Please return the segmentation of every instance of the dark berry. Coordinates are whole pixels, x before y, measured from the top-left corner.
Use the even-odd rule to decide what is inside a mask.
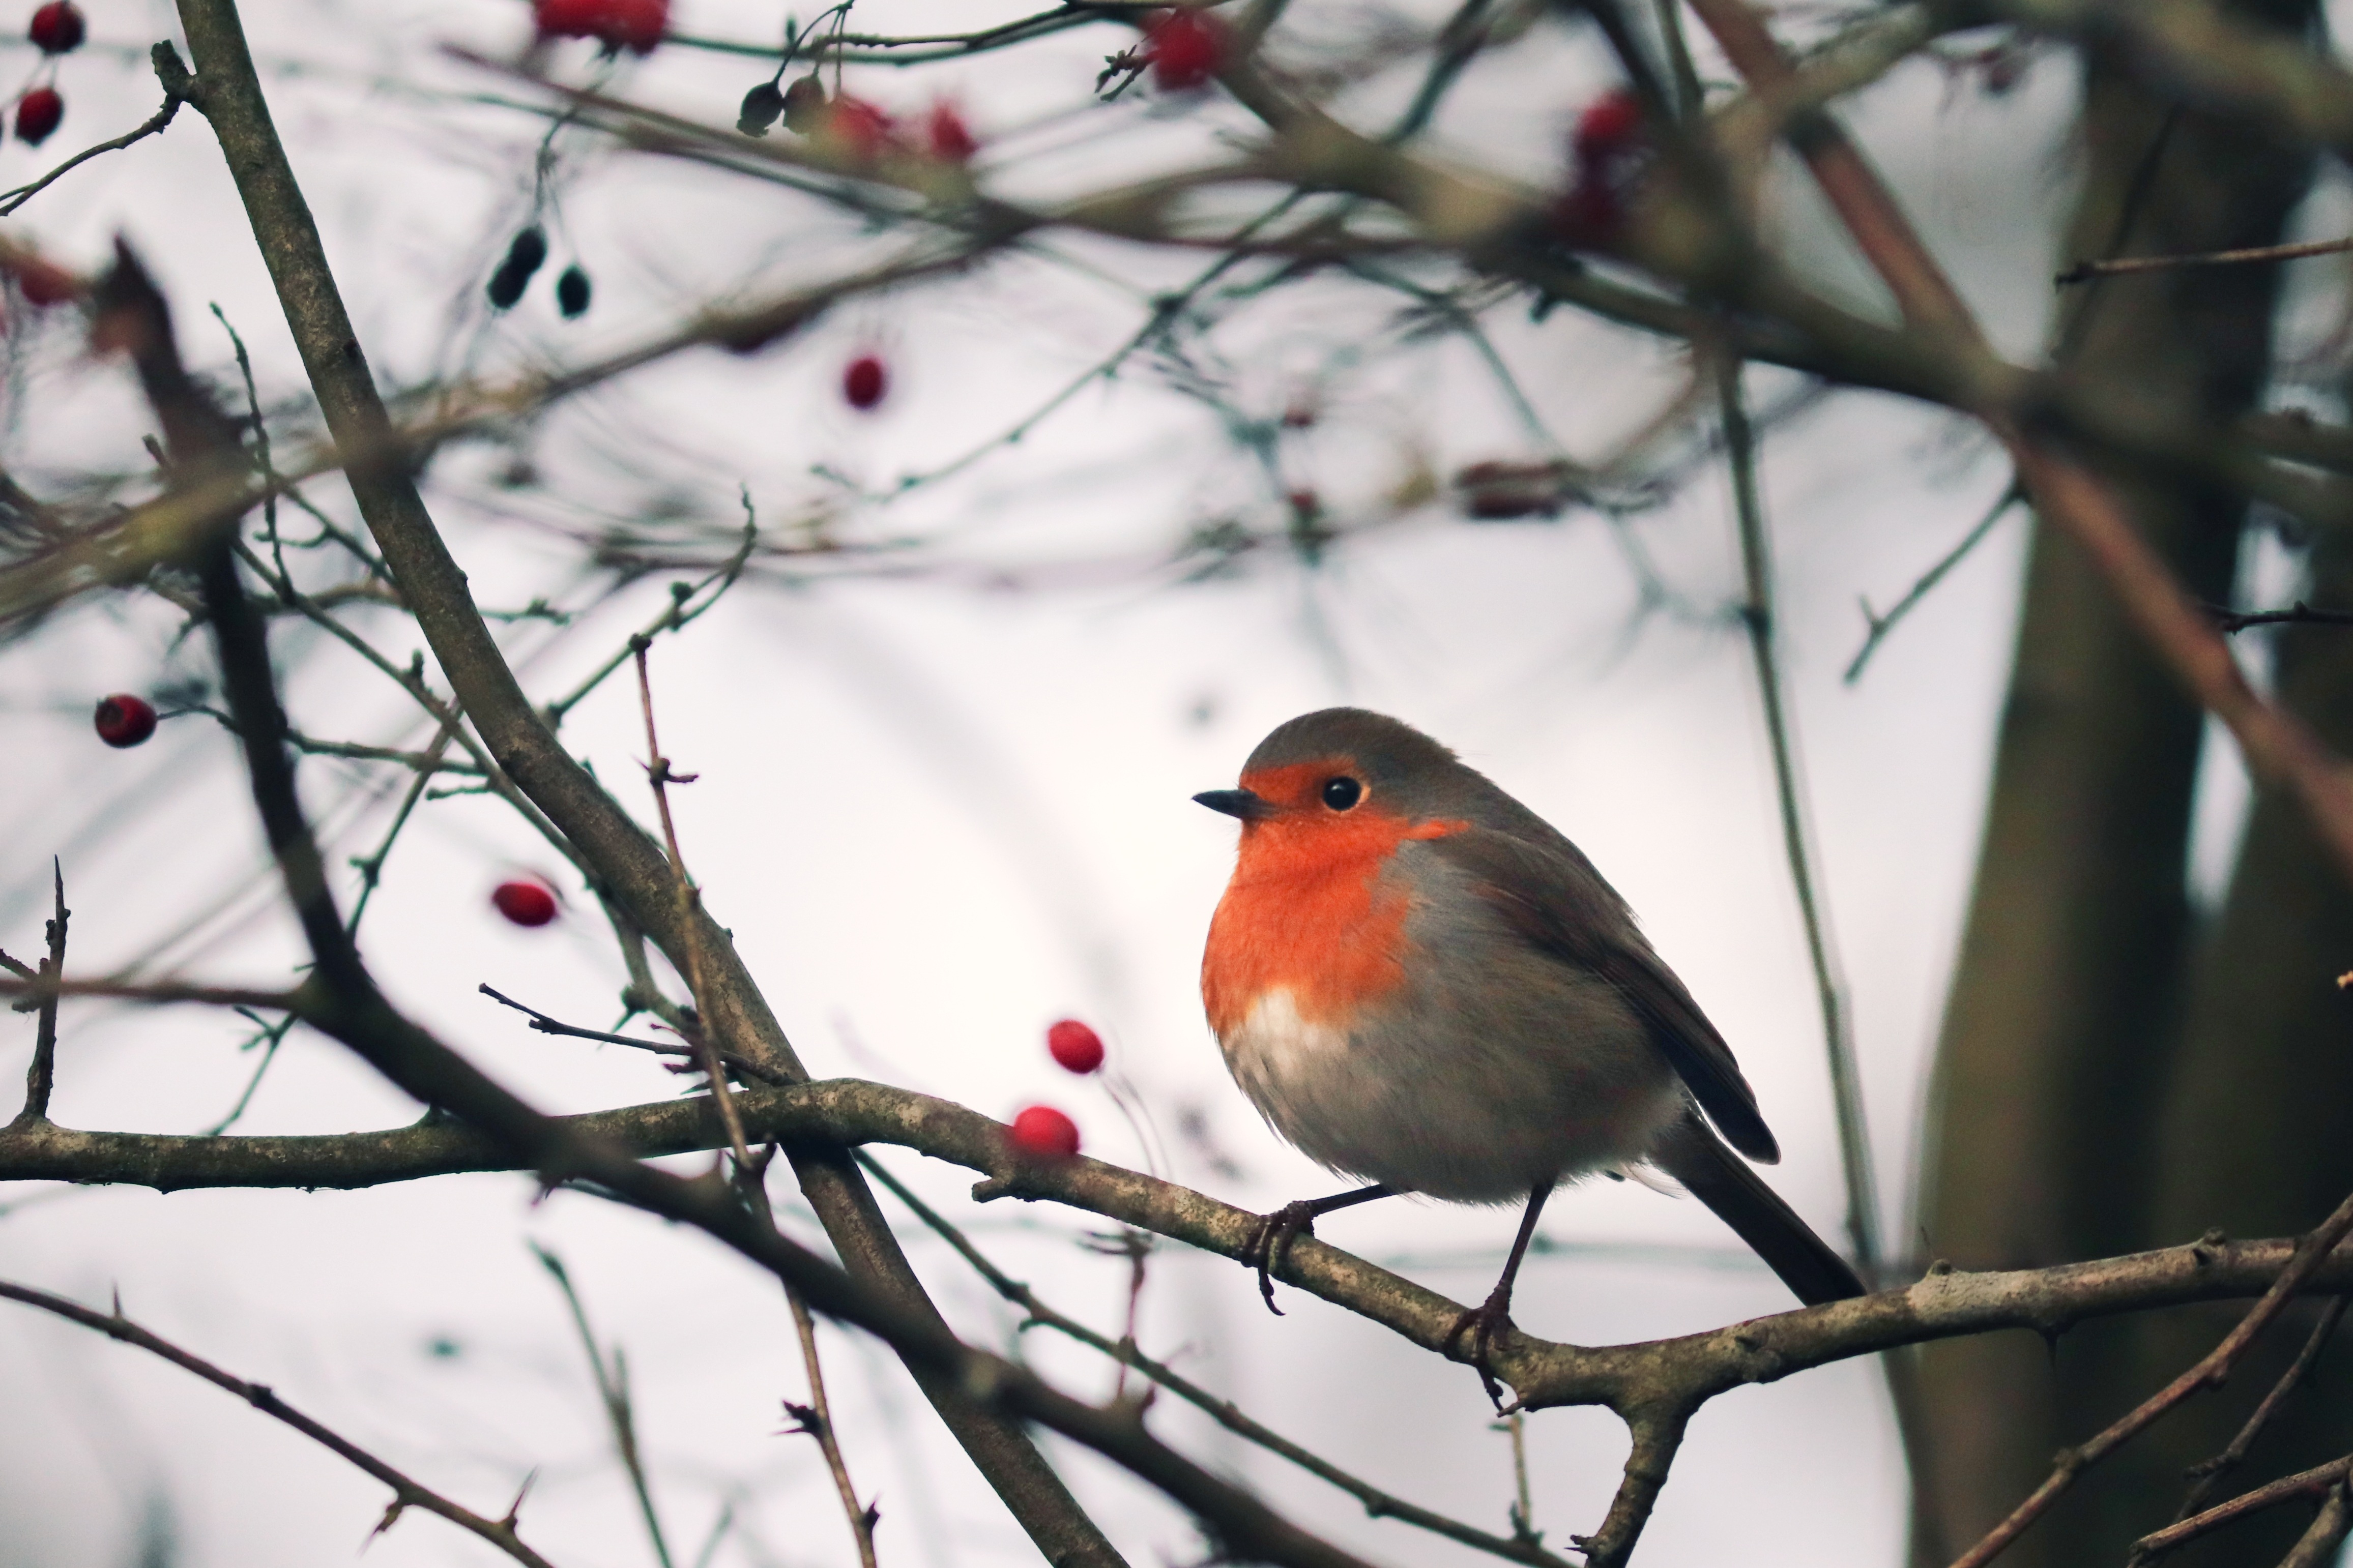
[[[883,400],[888,389],[888,372],[883,363],[877,355],[866,354],[853,359],[844,369],[842,383],[843,396],[851,406],[861,411],[871,411]]]
[[[560,312],[565,320],[576,319],[586,311],[591,302],[592,286],[589,278],[577,264],[569,266],[559,277],[554,289]]]
[[[813,135],[824,122],[824,112],[828,100],[818,74],[813,71],[789,84],[783,96],[783,116],[786,129],[797,134]]]
[[[544,262],[548,247],[543,231],[534,224],[517,232],[503,260],[490,279],[486,291],[492,308],[501,310],[510,309],[518,301],[533,276]]]
[[[111,747],[125,749],[142,744],[154,733],[158,718],[152,705],[136,695],[119,693],[106,697],[98,703],[94,714],[94,728],[99,737]]]
[[[537,225],[530,225],[518,232],[512,242],[502,266],[518,271],[526,279],[533,275],[545,260],[548,249],[545,235]]]
[[[757,84],[746,93],[740,105],[737,130],[747,136],[765,136],[786,110],[786,96],[776,84],[773,81]]]
[[[38,145],[59,127],[65,107],[63,98],[54,88],[44,86],[29,89],[18,101],[15,132],[19,139],[29,144]]]
[[[72,51],[85,40],[87,25],[82,12],[69,0],[50,0],[37,8],[32,16],[28,31],[29,40],[46,55],[58,55]]]

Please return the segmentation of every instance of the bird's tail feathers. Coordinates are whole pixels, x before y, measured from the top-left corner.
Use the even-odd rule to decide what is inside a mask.
[[[1724,1220],[1808,1306],[1867,1294],[1867,1289],[1851,1267],[1692,1111],[1669,1130],[1651,1152],[1652,1161]]]

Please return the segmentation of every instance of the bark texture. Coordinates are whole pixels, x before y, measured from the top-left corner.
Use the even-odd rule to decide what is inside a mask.
[[[2353,1187],[2353,1003],[2336,977],[2353,966],[2353,893],[2329,864],[2294,802],[2265,798],[2254,805],[2228,898],[2192,972],[2179,1039],[2156,1124],[2159,1156],[2152,1186],[2153,1229],[2189,1236],[2211,1226],[2245,1236],[2263,1226],[2306,1229]],[[2353,1360],[2338,1346],[2323,1353],[2308,1388],[2285,1405],[2238,1478],[2253,1485],[2353,1450]],[[2279,635],[2278,693],[2334,747],[2353,746],[2353,630],[2330,626],[2293,626]],[[2220,1449],[2298,1349],[2303,1331],[2290,1324],[2274,1336],[2262,1363],[2158,1435],[2144,1461],[2147,1487],[2178,1490],[2180,1470]],[[2134,1326],[2133,1356],[2142,1376],[2158,1377],[2198,1356],[2232,1321],[2230,1310],[2204,1308],[2158,1316]],[[2181,1568],[2283,1559],[2307,1521],[2303,1510],[2290,1510],[2176,1558]],[[2315,543],[2306,596],[2316,605],[2353,606],[2353,539],[2331,533]]]
[[[1978,868],[1932,1083],[1917,1233],[1926,1250],[1964,1268],[2025,1268],[2151,1245],[2161,1226],[2152,1194],[2171,1155],[2160,1135],[2189,961],[2195,941],[2184,876],[2202,719],[2144,647],[2080,551],[2054,529],[2036,529]],[[2132,1329],[2100,1325],[2049,1345],[2028,1334],[1930,1346],[1918,1358],[1918,1409],[1912,1414],[1915,1563],[1944,1564],[1998,1521],[2048,1474],[2054,1451],[2087,1437],[2196,1356],[2154,1374]],[[2095,58],[2086,73],[2082,129],[2084,186],[2065,242],[2065,259],[2274,244],[2309,182],[2310,160],[2271,145],[2248,127],[2177,108],[2114,63]],[[2067,302],[2059,353],[2084,391],[2143,411],[2216,426],[2253,407],[2268,375],[2275,268],[2197,268],[2113,278]],[[2121,1560],[2131,1538],[2165,1521],[2179,1491],[2152,1504],[2146,1467],[2092,1476],[2003,1558],[2019,1568]],[[2193,593],[2219,603],[2231,595],[2244,509],[2223,497],[2115,474],[2140,527]],[[2238,6],[2290,26],[2308,21],[2307,5]],[[2301,1229],[2328,1211],[2340,1191],[2285,1225]]]

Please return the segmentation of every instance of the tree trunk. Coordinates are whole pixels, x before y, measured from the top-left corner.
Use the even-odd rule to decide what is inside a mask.
[[[1917,1241],[1959,1268],[2031,1268],[2149,1245],[2166,1071],[2192,936],[2184,873],[2202,719],[2145,650],[2086,559],[2062,533],[2036,530],[1978,868],[1931,1087]],[[1944,1564],[2002,1517],[2048,1474],[2054,1451],[2086,1437],[2145,1392],[2131,1325],[2091,1325],[2050,1346],[2021,1334],[1930,1345],[1919,1356],[1912,1436],[1915,1563]],[[2094,60],[2084,86],[2084,182],[2065,258],[2190,251],[2274,243],[2309,180],[2309,159],[2266,144],[2246,127],[2171,109],[2110,62]],[[2266,377],[2276,268],[2216,267],[2108,279],[2070,304],[2060,356],[2088,390],[2184,421],[2221,423],[2253,405]],[[2195,595],[2221,601],[2232,591],[2243,507],[2176,484],[2114,475],[2139,525]],[[2004,1557],[2008,1568],[2119,1561],[2131,1536],[2165,1521],[2179,1493],[2144,1513],[2146,1487],[2106,1485],[2096,1472]],[[2238,6],[2292,22],[2309,6]]]
[[[2353,965],[2353,894],[2292,799],[2266,795],[2254,807],[2226,904],[2191,975],[2179,1046],[2160,1110],[2152,1219],[2161,1237],[2184,1239],[2214,1226],[2242,1237],[2308,1230],[2353,1188],[2353,1005],[2336,979]],[[2273,1331],[2263,1354],[2243,1372],[2154,1434],[2139,1466],[2158,1495],[2179,1497],[2182,1468],[2220,1450],[2301,1346],[2309,1315]],[[2250,1485],[2353,1450],[2353,1363],[2338,1350],[2323,1357],[2314,1384],[2284,1406],[2237,1479]],[[2353,629],[2299,626],[2281,634],[2278,693],[2336,749],[2353,749]],[[2134,1342],[2137,1375],[2153,1386],[2211,1349],[2243,1309],[2221,1306],[2145,1321]],[[2305,1510],[2287,1510],[2256,1526],[2242,1527],[2178,1560],[2181,1567],[2282,1559],[2306,1522]],[[2353,606],[2353,538],[2332,532],[2314,547],[2306,594],[2316,605]]]

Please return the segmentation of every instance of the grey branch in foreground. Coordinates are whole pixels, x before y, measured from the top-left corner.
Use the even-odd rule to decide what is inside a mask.
[[[2208,1242],[2041,1269],[1984,1272],[1934,1271],[1908,1287],[1671,1340],[1599,1349],[1559,1344],[1514,1331],[1495,1361],[1527,1408],[1596,1403],[1620,1409],[1662,1399],[1700,1398],[1897,1345],[2015,1327],[2054,1334],[2089,1317],[2264,1292],[2289,1261],[2295,1240]],[[900,1145],[983,1174],[976,1195],[1053,1201],[1225,1256],[1239,1258],[1259,1216],[1180,1185],[1083,1156],[1052,1166],[1014,1161],[1001,1123],[950,1101],[860,1079],[832,1079],[733,1092],[746,1136],[755,1142]],[[457,1121],[434,1117],[404,1128],[332,1135],[199,1137],[79,1131],[52,1124],[0,1131],[0,1179],[140,1184],[164,1191],[219,1187],[357,1189],[441,1175],[521,1168],[492,1137]],[[1302,1237],[1276,1273],[1286,1282],[1378,1322],[1421,1347],[1439,1351],[1461,1309],[1457,1303],[1330,1245]],[[565,1136],[643,1158],[723,1148],[728,1136],[708,1095],[549,1120]],[[2306,1282],[2313,1294],[2353,1290],[2353,1249],[2339,1247]]]

